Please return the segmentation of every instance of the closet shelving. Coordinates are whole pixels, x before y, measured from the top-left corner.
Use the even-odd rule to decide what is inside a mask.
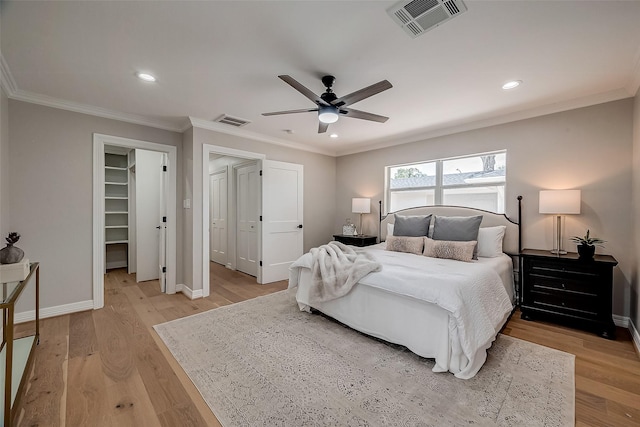
[[[126,153],[118,154],[105,152],[105,258],[105,265],[107,269],[125,267],[127,266],[127,259],[129,231],[128,217],[129,209],[129,182],[128,157]]]

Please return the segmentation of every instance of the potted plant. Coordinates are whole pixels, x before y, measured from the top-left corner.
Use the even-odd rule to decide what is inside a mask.
[[[577,248],[578,252],[580,258],[587,259],[592,259],[595,253],[595,246],[605,247],[602,245],[607,242],[599,238],[593,237],[590,236],[590,230],[587,230],[585,237],[574,236],[569,239],[577,244]]]

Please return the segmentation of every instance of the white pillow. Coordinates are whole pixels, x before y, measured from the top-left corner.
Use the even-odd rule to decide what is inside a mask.
[[[387,236],[393,236],[394,226],[394,224],[392,223],[387,223]]]
[[[477,240],[477,256],[482,257],[497,257],[503,254],[503,238],[506,230],[506,226],[496,226],[494,227],[485,227],[479,229]]]

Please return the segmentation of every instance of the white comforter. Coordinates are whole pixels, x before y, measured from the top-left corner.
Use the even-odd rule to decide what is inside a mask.
[[[488,348],[511,311],[512,304],[499,276],[493,269],[477,262],[468,263],[451,260],[431,258],[418,255],[393,252],[384,250],[384,245],[377,245],[364,249],[383,265],[381,271],[372,273],[361,279],[358,283],[435,304],[449,312],[449,329],[453,351],[461,350],[470,362],[456,377],[469,378],[475,375],[486,359],[486,351],[477,351]],[[297,286],[298,268],[312,268],[312,259],[310,254],[306,254],[292,265],[289,287]]]

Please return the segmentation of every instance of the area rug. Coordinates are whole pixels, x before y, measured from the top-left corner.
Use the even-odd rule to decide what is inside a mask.
[[[456,379],[451,373],[433,373],[434,360],[418,357],[402,346],[393,345],[365,336],[321,315],[300,312],[290,290],[276,293],[158,325],[154,327],[169,349],[193,382],[223,426],[491,426],[574,426],[574,356],[566,353],[499,334],[489,352],[487,362],[476,376],[469,380]]]

